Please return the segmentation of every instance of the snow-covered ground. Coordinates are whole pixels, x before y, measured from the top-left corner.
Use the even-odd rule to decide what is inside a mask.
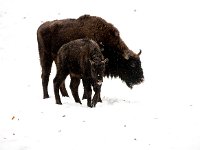
[[[0,7],[0,118],[0,150],[42,150],[46,149],[53,150],[78,150],[82,149],[93,150],[121,149],[122,150],[200,150],[200,96],[199,92],[200,86],[200,61],[199,57],[200,43],[200,39],[199,2],[194,0],[170,0],[166,1],[156,0],[118,0],[120,1],[96,0],[60,0],[52,1],[44,0],[40,1],[14,0],[0,0]],[[63,105],[59,106],[55,104],[52,81],[55,75],[55,65],[53,68],[50,80],[49,91],[51,98],[42,100],[41,71],[39,60],[36,37],[36,31],[39,25],[44,21],[65,18],[76,18],[84,14],[90,14],[99,16],[114,24],[119,30],[122,38],[131,50],[136,52],[140,49],[144,50],[141,57],[145,78],[145,82],[140,85],[136,86],[131,90],[123,83],[118,79],[105,79],[103,84],[102,91],[103,103],[98,103],[96,108],[88,108],[84,100],[82,106],[75,103],[72,97],[68,98],[62,98]],[[80,95],[82,95],[82,86],[80,86]],[[69,78],[66,84],[69,85]]]

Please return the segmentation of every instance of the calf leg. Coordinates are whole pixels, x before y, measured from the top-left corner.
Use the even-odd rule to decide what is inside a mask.
[[[91,86],[87,79],[83,79],[82,82],[83,80],[84,92],[85,97],[87,100],[87,105],[88,107],[92,107],[91,103],[91,99],[92,91]]]
[[[60,89],[62,96],[67,97],[69,97],[68,93],[65,86],[65,79],[60,86]]]
[[[100,98],[100,94],[99,92],[99,97],[98,102],[102,103],[101,96]]]
[[[43,94],[43,98],[46,99],[44,98],[49,98],[48,89],[49,76],[50,74],[53,61],[54,60],[50,57],[52,56],[46,55],[44,55],[42,59],[41,57],[40,63],[41,61],[42,73],[41,78],[42,78]]]
[[[82,99],[83,101],[83,99],[87,99],[87,92],[85,88],[84,89],[84,93]],[[102,102],[100,95],[99,97],[98,102]]]
[[[92,100],[92,107],[95,107],[97,103],[98,101],[99,103],[101,89],[101,84],[100,86],[98,85],[99,86],[94,86],[94,91],[95,93]]]
[[[87,92],[85,88],[84,89],[84,93],[82,99],[83,101],[83,99],[87,99]]]
[[[60,98],[59,93],[59,89],[61,85],[64,81],[67,75],[68,75],[68,71],[66,70],[57,70],[57,72],[56,76],[53,81],[54,83],[54,95],[55,93],[56,104],[60,104],[61,105],[62,104]]]
[[[78,103],[82,104],[79,97],[78,93],[78,89],[80,82],[80,78],[75,77],[71,76],[71,80],[70,87],[72,94],[76,103]]]

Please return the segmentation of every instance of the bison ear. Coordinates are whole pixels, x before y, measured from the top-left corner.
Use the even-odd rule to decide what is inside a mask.
[[[123,56],[127,61],[133,54],[134,53],[130,50],[126,50],[123,55]]]
[[[133,51],[129,50],[125,51],[125,54],[124,52],[123,56],[127,61],[130,57],[139,58],[139,56],[140,56],[142,52],[140,48],[140,50],[138,54],[135,54]]]
[[[123,56],[126,60],[128,60],[130,56],[129,55],[125,53]]]

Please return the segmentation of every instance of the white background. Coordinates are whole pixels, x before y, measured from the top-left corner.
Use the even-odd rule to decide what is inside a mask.
[[[120,1],[96,0],[60,0],[52,1],[44,0],[40,1],[14,0],[0,0],[0,7],[0,118],[0,150],[45,150],[43,149],[75,150],[85,149],[92,150],[112,149],[137,150],[200,150],[200,98],[199,94],[200,84],[199,58],[200,42],[199,2],[194,0],[170,0],[166,1],[162,0],[118,0]],[[76,104],[71,95],[69,88],[70,98],[62,98],[63,105],[59,106],[55,104],[52,81],[55,75],[55,65],[53,67],[49,85],[50,98],[42,100],[41,70],[37,45],[36,34],[37,29],[42,22],[50,20],[69,18],[77,18],[83,14],[87,14],[99,16],[116,26],[120,32],[121,37],[130,49],[137,53],[142,48],[141,60],[145,78],[145,82],[136,86],[131,90],[123,83],[118,79],[105,78],[101,95],[104,103],[98,103],[96,108],[91,109],[86,106],[86,101],[83,101],[83,105]],[[82,96],[82,86],[80,86],[80,96]],[[69,84],[69,78],[66,83],[67,88]]]

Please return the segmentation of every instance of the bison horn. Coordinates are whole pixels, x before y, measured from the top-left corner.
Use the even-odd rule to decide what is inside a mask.
[[[139,52],[137,55],[138,56],[140,56],[142,52],[141,48]]]

